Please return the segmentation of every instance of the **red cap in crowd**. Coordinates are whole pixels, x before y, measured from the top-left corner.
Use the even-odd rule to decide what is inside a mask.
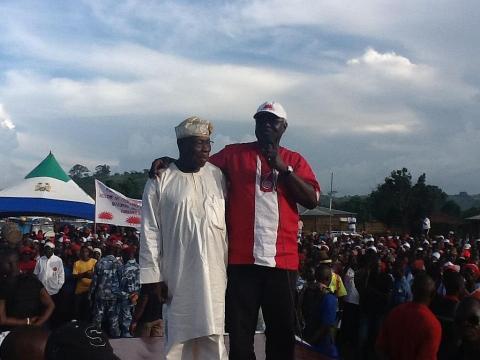
[[[23,246],[20,250],[20,254],[33,254],[33,249],[28,246]]]

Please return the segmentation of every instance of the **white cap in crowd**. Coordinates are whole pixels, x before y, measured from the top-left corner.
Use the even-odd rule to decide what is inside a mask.
[[[287,114],[285,110],[281,104],[277,102],[273,101],[267,101],[260,105],[257,110],[254,116],[255,119],[257,115],[262,112],[268,112],[273,114],[280,118],[287,120]]]
[[[458,265],[456,265],[449,261],[444,264],[444,268],[447,269],[457,272],[460,272],[460,266]]]

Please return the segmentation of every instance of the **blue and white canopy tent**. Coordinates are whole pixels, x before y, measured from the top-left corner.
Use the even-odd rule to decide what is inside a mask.
[[[95,216],[95,201],[87,194],[66,174],[57,161],[51,151],[48,156],[24,178],[22,182],[12,187],[0,191],[0,216],[37,215],[52,215],[65,216],[93,220]]]

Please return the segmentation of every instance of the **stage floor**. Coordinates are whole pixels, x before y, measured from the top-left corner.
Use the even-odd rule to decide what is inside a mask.
[[[163,348],[164,338],[123,338],[121,339],[111,339],[110,341],[116,355],[122,360],[161,360],[161,355],[163,352]],[[329,359],[316,353],[310,351],[300,344],[297,344],[295,358],[297,360],[327,360]],[[265,337],[262,333],[255,336],[255,351],[257,360],[265,360]],[[226,336],[225,340],[228,350],[228,336]]]

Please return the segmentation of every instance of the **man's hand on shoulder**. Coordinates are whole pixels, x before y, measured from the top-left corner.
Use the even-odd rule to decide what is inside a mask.
[[[149,171],[149,178],[153,179],[160,174],[160,172],[168,167],[171,163],[175,161],[175,159],[168,157],[162,157],[156,159],[152,162],[151,167]]]

